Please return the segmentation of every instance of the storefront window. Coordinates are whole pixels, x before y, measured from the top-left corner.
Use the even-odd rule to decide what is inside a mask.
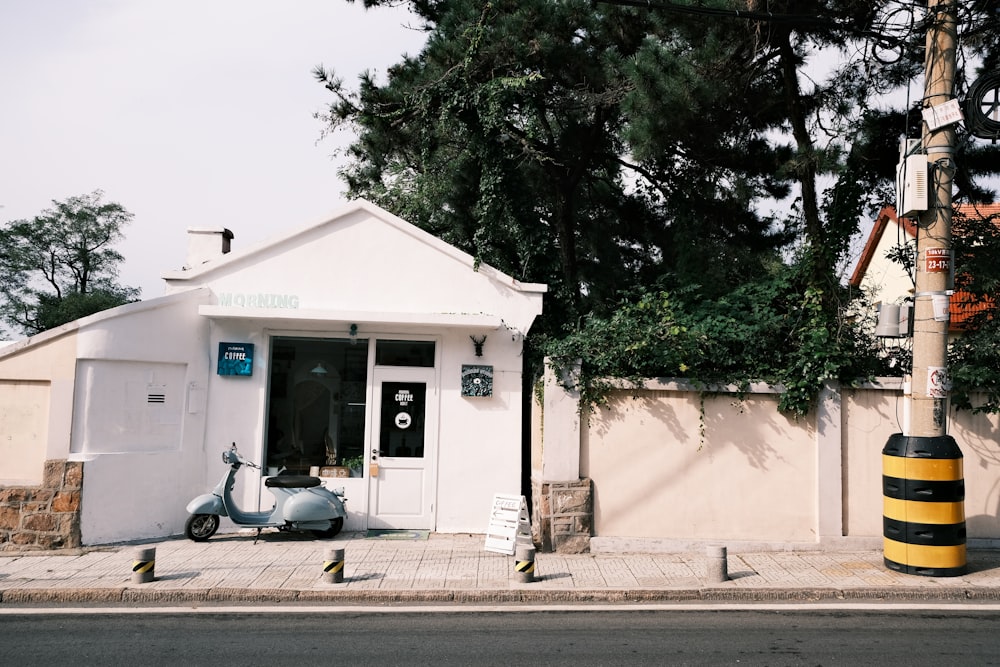
[[[366,340],[277,337],[272,340],[269,386],[266,453],[266,461],[271,475],[283,467],[291,472],[306,474],[310,468],[327,466],[354,467],[363,455],[365,431],[368,344]]]

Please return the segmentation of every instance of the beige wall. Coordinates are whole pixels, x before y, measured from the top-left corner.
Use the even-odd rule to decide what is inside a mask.
[[[903,401],[901,391],[869,390],[849,390],[844,392],[842,453],[844,462],[844,518],[845,534],[852,536],[882,536],[882,463],[881,452],[891,434],[900,432],[903,415]]]
[[[76,332],[62,334],[57,330],[43,335],[40,342],[27,348],[21,346],[5,348],[0,359],[0,485],[33,485],[42,483],[45,460],[67,458],[70,446],[71,412],[76,352]]]
[[[655,390],[623,390],[591,415],[581,434],[580,476],[593,480],[595,544],[605,539],[661,540],[665,543],[723,540],[737,542],[819,544],[848,538],[879,542],[882,535],[882,450],[891,434],[902,431],[903,403],[900,381],[888,378],[880,384],[830,393],[809,418],[795,421],[778,413],[776,393],[752,393],[742,400],[733,394],[702,395],[683,383],[647,383]],[[950,432],[963,451],[968,538],[984,544],[1000,540],[1000,421],[999,417],[951,412]],[[548,456],[548,450],[540,451],[536,432],[534,456]]]
[[[49,397],[49,384],[45,382],[0,379],[0,485],[32,485],[41,483],[45,459],[44,455],[48,429]]]
[[[964,411],[950,422],[950,431],[962,450],[964,458],[964,474],[966,482],[966,497],[965,506],[968,537],[973,538],[983,538],[1000,539],[1000,418],[996,415],[974,415]]]
[[[890,435],[900,431],[898,424],[902,419],[903,401],[899,391],[861,390],[844,391],[844,409],[845,531],[849,536],[882,536],[882,468],[881,451]],[[949,432],[962,450],[966,492],[965,507],[968,539],[1000,539],[1000,421],[996,415],[979,415],[952,411],[949,420]]]
[[[741,401],[730,395],[704,398],[704,416],[698,392],[652,391],[633,398],[622,394],[592,415],[582,443],[582,476],[593,479],[596,536],[789,541],[813,540],[817,520],[815,494],[817,486],[815,431],[812,422],[793,423],[776,411],[776,395],[755,395]]]

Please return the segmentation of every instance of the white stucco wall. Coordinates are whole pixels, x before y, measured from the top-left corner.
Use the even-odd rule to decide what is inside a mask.
[[[894,247],[914,241],[899,224],[889,221],[875,249],[862,285],[866,290],[870,290],[874,301],[900,305],[905,297],[912,297],[914,286],[911,278],[901,265],[889,259],[887,255]]]
[[[210,285],[219,307],[268,312],[273,317],[306,319],[311,311],[363,314],[410,314],[418,317],[396,321],[425,324],[429,315],[475,316],[490,315],[500,318],[516,331],[526,335],[534,318],[541,312],[541,297],[545,286],[523,285],[486,265],[475,266],[473,258],[398,218],[361,200],[323,220],[261,246],[234,252],[192,270],[164,273],[170,291],[193,285]]]
[[[263,459],[269,344],[273,336],[321,336],[346,339],[353,323],[358,336],[374,348],[375,339],[433,339],[439,347],[436,380],[439,386],[437,455],[431,473],[437,486],[431,527],[440,531],[484,531],[493,493],[518,493],[520,485],[522,339],[540,311],[544,286],[523,285],[485,265],[476,267],[473,258],[366,202],[356,202],[318,222],[257,247],[235,251],[192,270],[167,273],[168,291],[194,285],[208,286],[214,295],[212,307],[200,309],[210,323],[209,351],[223,341],[249,342],[257,346],[253,377],[225,377],[209,374],[210,419],[206,431],[209,481],[221,472],[213,454],[234,440],[254,461]],[[330,480],[328,485],[345,487],[349,500],[347,529],[362,529],[369,509],[368,477]],[[487,398],[463,398],[460,394],[461,366],[471,362],[494,366],[494,396]],[[257,483],[244,485],[240,501],[249,506],[270,507],[271,498]],[[474,357],[471,335],[487,336],[483,357]],[[374,429],[370,399],[366,419],[370,438]],[[369,386],[374,369],[370,358]]]
[[[373,349],[376,339],[432,339],[441,348],[436,376],[439,384],[437,453],[433,473],[437,483],[433,529],[442,532],[485,532],[490,507],[494,493],[520,493],[521,461],[521,340],[506,333],[487,334],[483,357],[475,357],[468,329],[446,329],[431,333],[382,325],[377,327],[362,327],[361,335]],[[264,446],[268,335],[283,335],[291,332],[255,330],[252,321],[224,321],[212,325],[213,350],[219,340],[240,340],[260,345],[252,378],[211,376],[209,384],[211,418],[206,427],[207,473],[209,487],[224,471],[218,456],[233,441],[255,462],[263,460]],[[326,486],[346,488],[349,515],[345,530],[365,529],[365,516],[370,509],[367,470],[365,478],[329,479]],[[494,396],[473,398],[460,396],[461,365],[473,363],[494,365]],[[273,500],[258,484],[246,484],[236,491],[243,506],[267,509]],[[366,419],[368,435],[373,436],[372,405],[369,398]],[[242,470],[241,476],[257,479],[259,472]],[[373,366],[370,358],[369,384]],[[368,439],[365,449],[372,449]]]
[[[438,444],[432,475],[437,486],[432,519],[435,531],[484,531],[493,494],[520,492],[522,338],[541,309],[543,286],[524,286],[485,265],[476,267],[472,258],[419,229],[365,202],[356,202],[334,214],[267,244],[231,253],[193,270],[164,274],[170,290],[192,285],[208,285],[214,294],[213,307],[203,311],[211,321],[210,350],[221,341],[250,342],[257,346],[253,378],[212,376],[209,381],[212,416],[206,434],[206,446],[211,452],[235,441],[257,461],[263,457],[268,346],[272,335],[347,337],[353,323],[372,347],[376,339],[431,339],[440,346],[436,376],[439,385]],[[494,366],[494,396],[487,398],[463,398],[460,394],[461,367],[468,362]],[[331,480],[330,485],[345,487],[349,500],[347,529],[361,529],[369,509],[369,479]],[[246,485],[241,502],[269,507],[271,498],[258,485]],[[487,336],[483,357],[474,357],[471,335]],[[370,438],[373,429],[371,401],[366,418]]]
[[[432,382],[438,398],[436,455],[430,463],[432,530],[479,533],[486,529],[493,493],[519,493],[521,477],[521,382],[523,339],[541,308],[545,286],[521,284],[380,209],[360,201],[319,222],[267,244],[219,256],[193,268],[166,273],[167,296],[86,317],[47,339],[49,345],[27,344],[23,360],[0,350],[0,396],[5,378],[33,382],[48,394],[49,415],[22,419],[28,431],[47,442],[43,458],[36,447],[17,467],[36,467],[47,458],[70,458],[84,462],[81,527],[83,544],[99,544],[180,534],[186,520],[185,506],[192,497],[210,491],[225,471],[219,455],[234,442],[249,459],[263,463],[271,341],[275,337],[347,338],[352,324],[373,351],[376,339],[433,340],[438,348]],[[255,351],[252,376],[224,376],[215,372],[220,342],[254,343]],[[347,530],[365,529],[371,479],[328,479],[326,485],[345,488],[349,500]],[[471,398],[460,396],[462,364],[489,364],[495,369],[492,397]],[[271,500],[255,470],[239,474],[235,495],[244,508],[270,507]],[[374,355],[370,353],[366,405],[367,449],[377,428],[372,419]],[[487,338],[482,357],[476,357],[470,335]],[[47,432],[42,434],[37,420],[46,421]]]
[[[73,425],[70,459],[84,461],[84,481],[81,508],[81,537],[84,544],[99,544],[177,534],[183,531],[186,500],[205,490],[205,455],[203,439],[207,417],[208,326],[196,309],[210,297],[208,290],[196,290],[132,305],[107,317],[84,321],[77,336],[77,365],[81,372],[71,404],[77,417]],[[164,403],[146,403],[146,389],[164,394]]]
[[[520,494],[521,459],[522,373],[521,343],[500,332],[489,335],[480,358],[475,356],[468,331],[450,331],[443,339],[441,392],[440,447],[438,474],[437,531],[486,533],[493,494]],[[462,397],[460,389],[461,365],[470,363],[489,364],[494,366],[494,390],[492,397]]]

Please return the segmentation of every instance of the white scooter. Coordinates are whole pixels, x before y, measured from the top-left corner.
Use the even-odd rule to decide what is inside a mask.
[[[196,542],[206,541],[218,530],[221,516],[228,516],[237,526],[257,528],[258,538],[263,528],[274,527],[281,531],[311,531],[318,537],[331,539],[341,531],[346,513],[343,489],[331,491],[325,488],[318,477],[301,475],[280,475],[265,478],[265,485],[275,497],[276,503],[268,512],[244,512],[237,505],[232,496],[236,473],[242,465],[260,470],[260,466],[242,458],[234,442],[231,448],[223,452],[222,459],[230,468],[211,493],[201,495],[189,502],[186,509],[191,515],[185,524],[185,536]]]

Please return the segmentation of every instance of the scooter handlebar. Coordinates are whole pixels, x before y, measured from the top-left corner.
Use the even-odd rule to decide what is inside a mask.
[[[223,451],[222,458],[224,463],[228,465],[237,464],[257,469],[261,469],[261,466],[246,459],[239,454],[234,443],[232,447]]]

